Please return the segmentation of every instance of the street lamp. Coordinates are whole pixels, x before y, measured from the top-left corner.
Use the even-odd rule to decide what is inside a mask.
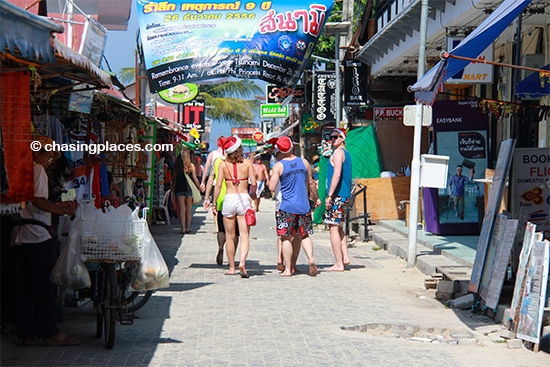
[[[347,21],[343,22],[326,22],[324,34],[328,36],[333,35],[335,36],[335,61],[336,83],[335,93],[336,95],[336,127],[341,127],[341,103],[342,99],[341,92],[340,59],[340,36],[344,36],[348,34],[350,30],[351,22]]]

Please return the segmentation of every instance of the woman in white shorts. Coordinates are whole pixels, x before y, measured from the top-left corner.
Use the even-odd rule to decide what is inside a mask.
[[[252,199],[256,198],[256,180],[252,162],[243,158],[243,151],[240,138],[234,136],[230,136],[222,142],[222,147],[226,156],[225,161],[220,164],[218,174],[221,179],[216,180],[216,184],[214,192],[214,202],[216,202],[220,192],[223,182],[226,182],[226,192],[222,210],[223,220],[226,236],[226,246],[229,266],[229,270],[224,274],[231,275],[236,274],[235,255],[237,244],[237,237],[236,230],[238,226],[241,241],[240,252],[239,273],[242,278],[248,278],[249,276],[246,270],[246,261],[250,246],[249,239],[250,227],[246,224],[245,215],[247,209],[251,208],[249,192],[252,192]]]

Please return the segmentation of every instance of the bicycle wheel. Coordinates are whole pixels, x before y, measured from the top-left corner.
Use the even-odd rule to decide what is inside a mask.
[[[140,309],[147,303],[151,296],[153,292],[154,291],[139,292],[135,291],[137,292],[130,292],[130,293],[125,299],[126,304],[127,302],[127,308],[128,312],[134,312]]]
[[[104,332],[105,345],[107,349],[112,349],[115,339],[117,309],[119,305],[119,301],[117,279],[114,264],[105,264],[105,284],[103,301],[104,303],[103,310]]]

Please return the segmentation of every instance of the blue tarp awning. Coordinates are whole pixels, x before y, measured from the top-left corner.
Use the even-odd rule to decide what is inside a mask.
[[[515,89],[514,94],[521,98],[539,98],[550,95],[550,72],[546,74],[534,72],[528,76],[524,79],[518,83]],[[544,70],[550,70],[550,64],[549,64],[541,68]]]
[[[55,57],[51,37],[52,32],[63,33],[64,27],[49,21],[36,15],[26,11],[8,2],[0,1],[0,24],[2,24],[2,29],[0,32],[0,52],[6,52],[14,55],[16,54],[22,58],[36,62],[50,63],[55,61]]]
[[[494,41],[529,4],[532,0],[504,0],[498,8],[494,11],[471,33],[458,45],[448,53],[452,56],[460,56],[470,58],[476,58]],[[415,92],[415,98],[418,103],[429,104],[433,103],[440,87],[444,81],[455,76],[463,70],[470,62],[470,61],[447,58],[438,62],[434,67],[412,86],[408,89]]]

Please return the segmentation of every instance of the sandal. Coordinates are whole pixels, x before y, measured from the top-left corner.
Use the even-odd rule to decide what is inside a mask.
[[[48,346],[72,346],[81,344],[81,341],[75,338],[70,337],[61,332],[49,338],[44,339],[45,345]]]

